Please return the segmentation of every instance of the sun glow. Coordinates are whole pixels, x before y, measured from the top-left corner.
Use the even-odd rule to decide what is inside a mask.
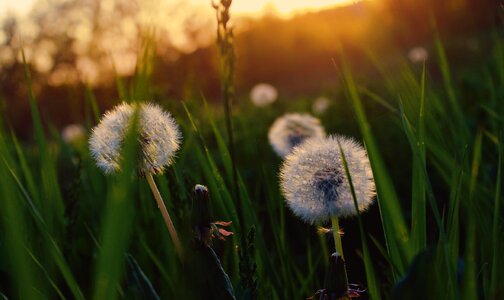
[[[283,16],[289,16],[297,13],[317,10],[340,5],[346,5],[362,1],[363,0],[252,0],[233,0],[231,8],[232,12],[238,15],[253,16],[259,16],[267,12],[273,12]],[[27,14],[37,0],[20,0],[14,1],[0,0],[0,11],[11,12],[22,15]],[[204,6],[210,6],[211,0],[184,0],[180,3],[189,3]]]
[[[239,15],[259,15],[270,10],[281,15],[288,16],[296,13],[317,10],[334,6],[351,4],[360,1],[356,0],[257,0],[253,1],[247,0],[234,0],[231,7],[232,11],[233,12]],[[200,1],[202,0],[195,0]]]

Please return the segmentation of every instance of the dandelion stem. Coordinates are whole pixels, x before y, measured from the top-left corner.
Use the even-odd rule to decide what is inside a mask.
[[[343,261],[344,262],[345,262],[345,258],[344,257],[342,244],[341,237],[339,232],[340,230],[338,217],[336,216],[332,216],[331,218],[333,235],[335,246],[336,251]],[[346,265],[345,264],[344,269],[345,282],[348,283],[348,278],[346,269]]]
[[[159,191],[151,174],[147,172],[146,177],[155,199],[163,217],[175,247],[177,253],[182,259],[183,253],[181,243],[178,237],[177,232],[165,205],[162,197]]]

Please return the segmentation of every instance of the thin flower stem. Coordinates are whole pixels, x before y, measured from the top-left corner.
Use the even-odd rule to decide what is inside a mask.
[[[339,232],[340,230],[338,218],[337,216],[333,216],[331,217],[333,236],[335,244],[335,248],[338,254],[345,263],[345,259],[344,257],[342,244],[341,237]],[[344,270],[345,282],[349,283],[348,282],[348,278],[347,274],[346,265],[344,266]]]
[[[343,251],[341,238],[339,233],[340,229],[339,226],[339,222],[338,217],[334,216],[332,217],[331,218],[333,235],[335,244],[335,248],[339,255],[344,261],[344,256]]]
[[[175,247],[175,249],[180,258],[183,258],[183,253],[181,243],[178,237],[177,232],[165,205],[162,197],[151,174],[147,172],[146,177],[155,199],[163,217]]]

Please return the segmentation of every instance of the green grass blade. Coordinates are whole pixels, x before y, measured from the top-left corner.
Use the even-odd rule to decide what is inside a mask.
[[[462,283],[462,294],[464,300],[474,300],[478,299],[477,285],[478,285],[476,265],[476,227],[474,223],[470,222],[467,227],[465,234],[466,238],[465,252],[464,259],[464,271]]]
[[[491,274],[490,285],[489,291],[490,297],[496,297],[497,281],[498,275],[500,271],[500,260],[499,258],[500,254],[499,247],[502,243],[500,238],[501,232],[500,228],[501,212],[501,206],[502,198],[501,200],[502,177],[503,160],[504,152],[503,139],[503,134],[501,134],[498,146],[498,159],[497,172],[494,202],[494,211],[492,231],[493,241],[492,239],[493,246]]]
[[[177,288],[175,287],[173,278],[170,277],[168,272],[161,261],[147,244],[144,239],[141,239],[140,241],[143,248],[146,252],[148,256],[152,261],[154,264],[158,269],[164,281],[165,282],[170,286],[170,290],[174,290]]]
[[[119,98],[120,99],[124,101],[128,101],[128,97],[126,88],[125,84],[123,80],[119,75],[114,61],[111,55],[110,58],[112,65],[114,73],[114,77],[116,86],[116,88]]]
[[[28,166],[28,163],[25,155],[14,132],[11,132],[11,139],[14,145],[24,179],[25,179],[27,187],[30,193],[30,195],[34,202],[37,207],[40,207],[39,192],[36,186],[34,181],[32,172]]]
[[[43,213],[50,229],[54,231],[63,224],[64,214],[64,206],[59,184],[57,178],[57,173],[54,160],[48,149],[49,149],[44,132],[40,115],[36,102],[32,87],[32,81],[30,72],[25,57],[24,51],[21,50],[24,68],[24,74],[27,85],[29,102],[31,111],[35,135],[35,136],[40,154],[40,167],[42,183],[43,205],[40,206],[43,210]]]
[[[435,28],[434,35],[434,41],[439,62],[441,73],[443,78],[444,88],[447,95],[450,106],[452,110],[452,113],[455,119],[455,127],[459,133],[462,137],[462,139],[457,139],[457,141],[466,141],[469,136],[469,132],[467,127],[460,103],[458,102],[454,87],[450,69],[444,46],[438,32]]]
[[[33,202],[28,193],[8,163],[6,159],[2,156],[5,167],[21,192],[26,201],[27,205],[40,232],[44,238],[50,253],[53,259],[60,271],[71,292],[75,299],[84,299],[82,292],[73,275],[71,270],[56,241],[52,235],[45,220]]]
[[[394,262],[390,259],[389,254],[383,245],[379,242],[377,238],[372,235],[369,235],[369,237],[373,243],[380,254],[386,259],[387,263],[391,266],[393,274],[395,271],[395,273],[399,272],[399,270],[398,266],[394,265]]]
[[[364,87],[358,87],[358,92],[359,92],[368,97],[372,100],[376,102],[388,110],[393,113],[397,113],[398,110],[392,105],[387,101],[377,94]]]
[[[25,249],[30,238],[27,234],[26,222],[22,208],[20,204],[19,194],[14,191],[16,191],[15,184],[6,167],[2,166],[0,169],[0,203],[2,208],[0,211],[0,223],[2,227],[5,240],[4,241],[7,252],[9,256],[8,262],[9,272],[12,277],[13,288],[16,292],[18,299],[39,299],[32,288],[39,287],[34,271],[34,267]],[[6,145],[3,139],[2,132],[0,132],[0,155],[5,163],[8,155]]]
[[[124,259],[132,229],[134,213],[133,206],[133,196],[135,193],[135,185],[133,179],[135,173],[136,175],[138,144],[137,135],[138,121],[139,115],[137,109],[132,119],[132,123],[125,137],[124,147],[122,153],[121,169],[113,179],[112,185],[110,188],[107,201],[103,215],[101,235],[101,247],[97,258],[94,284],[93,299],[117,299],[117,286],[120,282],[124,267]]]
[[[343,70],[345,82],[348,94],[353,104],[357,117],[360,129],[363,136],[371,164],[376,184],[377,192],[377,197],[388,251],[391,258],[398,267],[401,275],[411,260],[413,255],[412,250],[410,245],[409,234],[401,209],[400,203],[384,162],[380,154],[363,106],[346,59],[343,56]]]
[[[98,123],[100,120],[100,114],[96,98],[93,92],[89,86],[85,86],[85,98],[87,106],[91,108],[92,113],[94,120],[94,121],[93,125]]]
[[[460,165],[459,170],[455,169],[453,170],[452,179],[450,186],[450,194],[448,215],[447,222],[447,238],[449,250],[450,254],[449,255],[451,265],[456,268],[459,258],[460,222],[460,205],[462,194],[462,187],[464,176],[464,171],[465,169],[464,164],[465,158],[467,151],[464,151],[461,161]]]
[[[476,254],[477,256],[476,231],[476,224],[473,218],[467,218],[466,240],[464,262],[464,271],[462,284],[463,290],[462,294],[464,300],[473,300],[478,299],[478,294],[477,287],[478,283],[477,276],[477,261]],[[479,170],[481,162],[482,146],[483,130],[479,129],[476,135],[473,150],[473,157],[471,167],[471,172],[469,186],[469,203],[465,203],[465,207],[467,211],[471,211],[475,195],[477,185]]]
[[[137,63],[137,68],[135,76],[133,82],[131,95],[132,99],[126,99],[132,101],[145,100],[150,98],[150,83],[154,67],[153,58],[154,60],[155,46],[155,35],[152,29],[149,29],[143,38],[142,43],[141,49],[138,54]],[[121,91],[120,87],[117,88]]]
[[[426,163],[425,140],[425,76],[426,72],[424,63],[423,65],[420,90],[421,94],[420,99],[420,105],[418,121],[418,136],[417,145],[410,145],[417,148],[419,159],[413,159],[413,171],[412,202],[412,220],[411,231],[412,241],[415,245],[416,252],[418,252],[426,247],[427,243],[426,206],[426,201],[425,180],[423,173]],[[405,115],[403,111],[401,115]]]
[[[405,114],[403,108],[402,101],[400,101],[401,118],[402,118],[404,130],[408,138],[413,154],[413,158],[417,163],[419,173],[419,177],[415,177],[416,180],[422,181],[421,183],[424,190],[419,192],[425,193],[425,189],[427,188],[430,202],[433,213],[439,229],[441,230],[441,234],[444,238],[445,234],[444,227],[443,223],[441,219],[441,215],[437,207],[433,192],[428,179],[428,175],[426,170],[425,155],[425,149],[421,142],[416,138],[414,131],[411,124]],[[423,221],[425,224],[425,211],[424,212]],[[421,209],[425,210],[425,208]]]
[[[359,209],[357,197],[355,191],[353,184],[351,175],[346,158],[345,154],[338,140],[338,145],[341,157],[345,172],[350,188],[358,220],[361,239],[363,250],[363,256],[369,292],[371,299],[381,299],[381,296],[379,287],[379,283],[375,273],[373,263],[371,258],[365,233],[361,215]]]
[[[44,275],[58,295],[60,299],[66,299],[62,292],[56,283],[50,276],[50,275],[44,267],[32,252],[27,248],[26,247],[26,251],[30,254],[29,255],[35,263],[42,271]]]

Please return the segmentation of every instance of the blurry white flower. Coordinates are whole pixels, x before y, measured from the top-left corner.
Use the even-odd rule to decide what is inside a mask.
[[[414,47],[408,52],[408,56],[409,60],[413,63],[422,63],[427,60],[428,56],[428,53],[426,49],[422,47]]]
[[[312,109],[314,113],[319,115],[324,113],[327,110],[331,103],[329,99],[325,97],[318,97],[314,102],[312,106]]]
[[[172,117],[169,113],[164,111],[157,105],[150,103],[139,104],[139,140],[141,148],[141,159],[139,167],[141,172],[145,173],[158,174],[163,172],[165,167],[171,164],[174,154],[179,148],[181,136],[177,125]],[[106,173],[111,173],[120,169],[120,158],[121,150],[130,121],[135,109],[135,104],[122,103],[106,113],[100,122],[93,130],[89,143],[92,155],[96,160],[99,167]]]
[[[375,193],[375,186],[371,167],[365,149],[353,139],[342,136],[331,136],[324,139],[311,139],[295,149],[285,160],[281,168],[280,177],[281,188],[288,205],[295,214],[305,221],[311,223],[328,220],[331,216],[344,217],[356,214],[355,206],[341,156],[338,141],[346,158],[356,195],[360,212],[366,210],[373,201]]]
[[[65,142],[70,144],[73,143],[77,142],[84,139],[86,134],[86,130],[85,129],[82,125],[78,124],[73,124],[66,126],[62,131],[62,138]]]
[[[265,83],[259,83],[253,87],[250,93],[250,97],[252,101],[255,105],[259,107],[263,107],[268,105],[274,102],[277,98],[278,94],[277,89],[273,86],[269,84]]]
[[[322,138],[326,136],[325,130],[320,123],[320,120],[308,114],[289,113],[281,117],[277,118],[271,127],[268,135],[269,141],[276,153],[283,158],[292,152],[293,148],[300,145],[306,140],[310,138]]]

